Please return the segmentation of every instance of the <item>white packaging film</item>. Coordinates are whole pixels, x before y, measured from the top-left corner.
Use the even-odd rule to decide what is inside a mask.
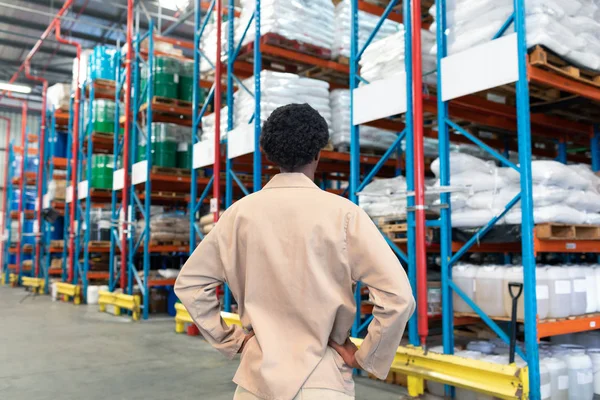
[[[585,0],[525,0],[527,43],[528,49],[540,44],[574,64],[596,71],[600,70],[600,8],[597,1]],[[512,0],[458,0],[447,5],[447,32],[448,54],[454,54],[486,42],[490,41],[513,11]],[[434,4],[429,11],[434,18],[436,9]],[[429,28],[433,34],[436,30],[435,21]],[[436,46],[431,48],[431,54],[435,54]],[[505,34],[511,33],[514,29],[510,28]]]

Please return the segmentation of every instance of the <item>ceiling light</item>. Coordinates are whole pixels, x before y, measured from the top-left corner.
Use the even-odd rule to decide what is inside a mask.
[[[0,82],[0,90],[28,94],[32,92],[32,88],[30,86],[22,85],[12,84],[5,82]]]

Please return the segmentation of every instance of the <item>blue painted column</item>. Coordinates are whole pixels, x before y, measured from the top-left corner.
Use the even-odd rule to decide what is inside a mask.
[[[517,33],[519,79],[516,84],[517,110],[518,144],[521,179],[522,236],[522,259],[524,270],[524,294],[525,320],[530,322],[525,324],[525,347],[527,358],[529,374],[530,400],[540,400],[540,382],[539,359],[537,337],[537,324],[535,323],[537,314],[536,285],[536,267],[533,236],[534,232],[532,182],[531,159],[532,150],[531,145],[529,91],[527,73],[526,15],[525,8],[525,0],[514,0],[515,14],[515,29]]]
[[[558,155],[557,160],[561,163],[566,164],[567,162],[567,145],[565,140],[561,138],[558,143]]]
[[[595,173],[596,172],[600,171],[600,124],[594,124],[594,131],[591,140],[591,146],[592,168]]]

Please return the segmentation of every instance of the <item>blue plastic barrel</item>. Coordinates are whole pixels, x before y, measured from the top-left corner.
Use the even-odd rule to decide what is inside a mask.
[[[19,154],[15,154],[13,159],[11,163],[11,168],[13,173],[13,177],[20,177],[21,175],[21,164],[22,156]]]
[[[9,254],[8,259],[8,264],[12,264],[12,265],[16,264],[16,254]]]
[[[31,219],[33,220],[24,220],[23,229],[23,241],[22,239],[23,244],[31,244],[33,245],[35,243],[35,239],[33,235],[34,227],[35,220]]]
[[[64,217],[58,217],[55,222],[51,224],[51,229],[50,240],[60,240],[64,238]]]
[[[25,191],[24,206],[24,210],[35,210],[35,205],[37,196],[36,189],[35,187],[26,187]]]
[[[91,80],[103,79],[110,80],[115,80],[116,50],[113,48],[106,46],[96,46],[89,58],[89,76]]]
[[[56,136],[53,138],[52,149],[52,153],[55,157],[66,158],[67,154],[67,134],[63,132],[56,132]]]
[[[18,211],[20,199],[20,189],[16,188],[12,190],[12,192],[10,202],[10,210],[13,211]]]
[[[38,156],[33,156],[31,155],[27,157],[26,172],[27,173],[37,173],[38,171],[39,160]]]

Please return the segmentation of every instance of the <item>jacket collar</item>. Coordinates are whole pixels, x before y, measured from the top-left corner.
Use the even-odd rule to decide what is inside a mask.
[[[265,186],[264,189],[289,188],[309,188],[318,189],[318,186],[311,180],[307,176],[302,173],[279,173],[272,178]]]

